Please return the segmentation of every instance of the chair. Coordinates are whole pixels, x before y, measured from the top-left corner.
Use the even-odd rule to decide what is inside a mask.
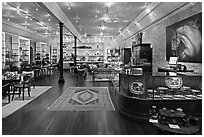
[[[30,83],[33,87],[34,89],[35,87],[35,72],[33,71],[22,71],[21,75],[23,76],[28,75],[30,75]]]
[[[78,80],[78,79],[81,75],[83,78],[84,79],[85,79],[87,74],[87,72],[86,68],[82,67],[77,67],[76,72],[77,82]]]
[[[77,66],[71,66],[70,69],[70,75],[71,73],[75,74],[77,70]]]
[[[21,91],[22,89],[23,95],[23,101],[24,99],[24,93],[26,88],[28,92],[28,96],[30,97],[30,92],[33,79],[32,75],[30,74],[26,74],[28,75],[21,76],[21,81],[18,83],[13,84],[13,92],[12,101],[14,99],[14,95],[17,94],[18,94],[20,98]],[[20,92],[15,92],[18,91]]]
[[[10,83],[4,83],[2,80],[2,95],[3,97],[8,96],[8,101],[10,104]]]

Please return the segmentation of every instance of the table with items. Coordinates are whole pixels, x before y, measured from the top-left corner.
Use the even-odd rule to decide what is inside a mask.
[[[171,133],[176,134],[183,134],[187,135],[194,134],[199,131],[199,127],[197,123],[198,123],[198,118],[192,116],[188,116],[183,112],[181,108],[179,108],[175,110],[170,110],[165,108],[161,109],[160,108],[158,112],[157,113],[156,106],[152,106],[152,109],[149,110],[150,116],[149,122],[152,122],[154,126],[156,126],[161,132],[161,134]]]

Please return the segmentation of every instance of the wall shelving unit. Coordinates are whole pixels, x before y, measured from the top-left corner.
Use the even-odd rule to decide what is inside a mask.
[[[103,45],[100,45],[96,43],[80,43],[79,45],[78,43],[77,52],[77,61],[78,63],[82,63],[83,61],[83,63],[98,62],[103,62],[104,60],[104,49]],[[73,61],[74,49],[74,43],[72,42],[65,42],[63,45],[63,57],[64,61]],[[83,46],[84,47],[91,47],[89,48],[79,48]],[[59,55],[58,53],[58,57],[59,59]]]

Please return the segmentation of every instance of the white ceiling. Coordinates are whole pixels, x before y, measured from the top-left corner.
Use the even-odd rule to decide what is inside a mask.
[[[127,3],[123,2],[111,3],[111,5],[110,6],[106,5],[109,3],[99,2],[77,2],[79,3],[74,2],[66,3],[68,2],[64,2],[60,3],[57,3],[61,9],[69,19],[81,35],[87,34],[88,36],[91,35],[100,35],[102,31],[102,33],[106,36],[115,36],[119,34],[119,30],[120,30],[127,26],[144,8],[146,3],[142,2],[141,3],[137,2],[132,3],[132,2]],[[104,28],[104,30],[101,29],[102,25]]]
[[[102,38],[105,42],[109,37],[113,42],[120,43],[124,39],[130,37],[144,28],[152,24],[153,23],[170,16],[181,11],[196,3],[193,2],[110,2],[112,3],[106,2],[6,2],[2,2],[2,20],[5,22],[12,22],[25,27],[38,33],[43,34],[47,38],[59,38],[59,22],[64,22],[64,36],[70,37],[72,39],[72,34],[78,37],[79,40],[86,37],[95,39]]]
[[[144,2],[115,2],[110,3],[104,2],[57,2],[57,4],[74,26],[78,32],[82,36],[107,36],[115,38],[119,33],[119,31],[124,29],[131,22],[143,11],[148,3]],[[9,2],[5,3],[2,3],[2,19],[5,20],[10,21],[23,26],[29,29],[33,30],[46,36],[52,38],[59,37],[59,22],[55,19],[43,8],[38,3],[34,2]],[[68,29],[64,29],[64,34],[70,34]]]

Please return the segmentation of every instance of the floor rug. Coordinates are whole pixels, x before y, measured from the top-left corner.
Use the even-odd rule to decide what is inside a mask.
[[[36,98],[46,91],[52,87],[53,86],[36,86],[35,89],[31,88],[31,93],[30,91],[31,96],[29,97],[27,94],[27,92],[25,92],[25,97],[23,102],[22,98],[22,94],[21,97],[17,97],[19,96],[17,95],[14,96],[14,100],[7,104],[2,107],[2,118],[4,118],[10,115],[22,107]],[[2,103],[7,103],[8,101],[7,97],[6,99],[5,97],[3,100],[2,98]]]
[[[48,110],[53,111],[114,111],[115,109],[110,97],[108,88],[106,87],[70,87],[48,108]]]

